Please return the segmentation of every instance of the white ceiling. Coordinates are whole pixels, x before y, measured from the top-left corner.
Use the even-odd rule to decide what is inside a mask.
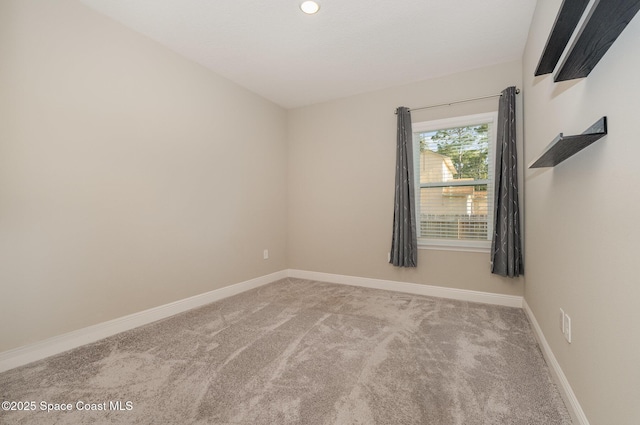
[[[521,58],[535,6],[536,0],[319,0],[320,10],[316,15],[304,15],[299,8],[300,0],[80,0],[85,4],[241,85],[286,108],[302,106]]]

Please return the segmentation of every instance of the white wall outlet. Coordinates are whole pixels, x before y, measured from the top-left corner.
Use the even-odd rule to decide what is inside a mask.
[[[565,338],[567,342],[571,343],[571,320],[570,316],[565,313],[564,318],[564,331],[563,331]]]
[[[388,252],[388,256],[387,261],[390,262],[391,260],[390,252]]]
[[[269,253],[268,249],[265,249],[263,252],[263,259],[265,260],[269,259]]]
[[[565,314],[563,309],[561,307],[560,309],[559,324],[561,332],[564,334],[564,320]]]

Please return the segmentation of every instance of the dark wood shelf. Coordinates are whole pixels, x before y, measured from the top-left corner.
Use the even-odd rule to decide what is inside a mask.
[[[561,6],[546,44],[534,76],[537,76],[552,73],[556,66],[590,0],[564,0]]]
[[[606,116],[600,119],[580,135],[565,136],[561,133],[551,142],[540,156],[529,165],[529,168],[537,168],[552,167],[560,163],[593,143],[607,134],[607,119]]]
[[[564,60],[554,78],[555,82],[587,77],[593,69],[632,19],[640,9],[640,0],[600,0],[590,11],[580,31],[577,35]]]

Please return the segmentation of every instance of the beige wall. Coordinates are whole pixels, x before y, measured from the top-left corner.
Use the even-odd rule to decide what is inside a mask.
[[[533,72],[562,0],[539,1],[522,64],[514,62],[294,110],[287,112],[73,1],[4,0],[0,2],[0,331],[0,352],[12,348],[286,268],[380,278],[515,295],[523,293],[592,424],[634,424],[640,422],[639,311],[640,288],[635,267],[640,228],[631,217],[640,209],[638,190],[640,149],[635,115],[640,109],[639,18],[634,20],[587,79],[555,84],[550,76],[533,78]],[[396,269],[387,263],[392,215],[395,150],[395,106],[414,107],[495,93],[512,84],[522,88],[526,114],[524,163],[529,164],[558,133],[578,134],[605,114],[609,119],[609,136],[555,168],[525,171],[525,260],[528,284],[488,274],[489,254],[420,249],[418,269]],[[497,99],[414,112],[414,122],[496,110]],[[557,328],[559,307],[572,317],[573,343],[566,343]],[[270,261],[261,260],[263,248],[270,249]]]
[[[288,242],[289,268],[426,284],[513,295],[523,295],[523,279],[510,280],[489,274],[489,253],[420,250],[418,269],[398,269],[387,263],[387,254],[390,250],[394,188],[396,121],[394,111],[397,106],[417,107],[498,93],[510,85],[520,86],[522,76],[521,63],[517,61],[399,87],[289,111],[289,225]],[[415,122],[493,111],[497,110],[498,98],[488,100],[414,112],[411,119]]]
[[[413,107],[497,93],[509,85],[521,86],[522,64],[518,61],[299,109],[288,112],[73,1],[0,1],[0,117],[0,286],[0,352],[26,344],[286,268],[395,280],[522,296],[523,282],[489,274],[489,253],[420,250],[418,269],[397,269],[387,263],[393,210],[393,181],[395,162],[395,107],[402,105]],[[497,110],[497,98],[461,105],[413,112],[414,122]],[[270,249],[270,260],[261,259],[264,248]]]
[[[638,271],[640,228],[634,218],[640,209],[640,197],[637,185],[640,181],[640,149],[637,116],[640,111],[640,56],[637,51],[640,40],[640,17],[636,16],[600,62],[586,79],[554,84],[552,76],[532,77],[562,0],[538,1],[523,61],[525,116],[525,162],[529,163],[536,158],[558,133],[579,134],[605,114],[609,121],[609,135],[554,168],[526,171],[526,262],[527,270],[525,296],[591,424],[640,424],[640,333],[638,327],[640,323],[640,281]],[[560,307],[572,318],[572,343],[568,344],[563,338],[558,324]]]
[[[0,352],[5,350],[286,268],[286,111],[73,1],[4,0],[0,1],[0,299]],[[262,260],[262,249],[270,249],[270,260]]]

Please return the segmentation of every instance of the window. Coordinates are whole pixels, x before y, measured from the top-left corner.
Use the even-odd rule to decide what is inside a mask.
[[[497,121],[497,113],[489,113],[414,124],[414,158],[416,182],[416,202],[419,226],[417,230],[419,245],[443,249],[486,250],[490,248],[493,223],[493,208],[495,125]]]

